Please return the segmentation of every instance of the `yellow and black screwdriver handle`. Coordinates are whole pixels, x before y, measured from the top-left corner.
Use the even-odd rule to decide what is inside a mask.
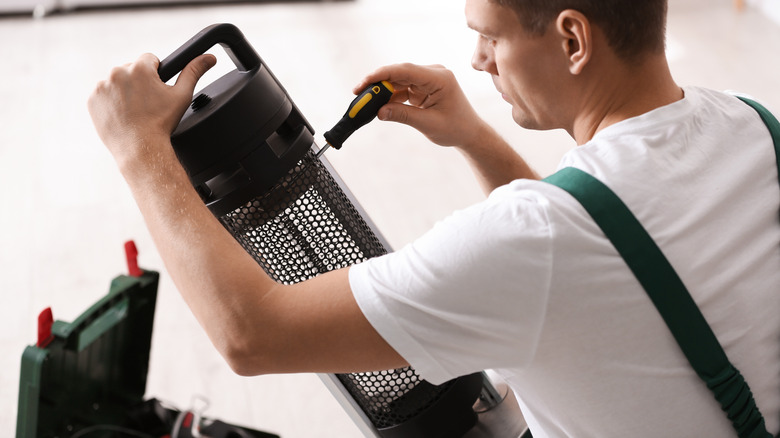
[[[328,144],[339,150],[346,139],[359,128],[366,124],[375,118],[380,108],[388,103],[394,91],[393,85],[386,81],[382,81],[370,85],[359,94],[350,104],[347,111],[338,123],[330,130],[324,133],[324,137]]]

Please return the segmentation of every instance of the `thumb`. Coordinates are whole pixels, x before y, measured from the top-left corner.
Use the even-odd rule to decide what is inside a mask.
[[[436,144],[444,146],[455,144],[449,134],[452,130],[452,122],[440,112],[430,108],[424,109],[413,106],[400,103],[388,103],[380,109],[377,115],[380,120],[397,122],[414,128],[425,136],[431,141]]]
[[[181,72],[175,83],[175,87],[183,87],[188,90],[191,94],[200,78],[210,69],[216,64],[216,57],[210,54],[204,54],[193,59]]]
[[[401,103],[388,103],[381,108],[377,114],[378,118],[383,121],[391,121],[414,126],[415,113],[419,110],[418,109]]]
[[[383,106],[376,116],[381,120],[386,121],[391,121],[407,125],[421,132],[425,135],[428,135],[430,130],[435,129],[439,115],[429,109],[423,109],[400,103],[395,103],[391,102]]]

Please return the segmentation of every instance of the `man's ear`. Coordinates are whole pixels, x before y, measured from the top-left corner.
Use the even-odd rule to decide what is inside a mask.
[[[591,24],[588,18],[577,10],[568,9],[561,12],[558,16],[556,22],[555,29],[561,38],[562,49],[567,59],[568,67],[570,72],[575,75],[579,75],[584,69],[590,60],[593,52],[593,38]]]

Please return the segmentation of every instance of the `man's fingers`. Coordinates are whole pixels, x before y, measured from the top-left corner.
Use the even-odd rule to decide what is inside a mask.
[[[398,88],[403,88],[413,85],[424,88],[430,86],[441,72],[446,71],[443,66],[438,65],[422,66],[409,63],[402,63],[381,67],[365,77],[361,81],[353,90],[354,94],[358,94],[370,84],[384,80],[388,81]]]
[[[141,68],[145,71],[147,69],[152,69],[156,71],[158,67],[160,62],[159,58],[155,55],[150,53],[143,53],[136,61],[136,62],[125,66],[131,69],[135,67]]]

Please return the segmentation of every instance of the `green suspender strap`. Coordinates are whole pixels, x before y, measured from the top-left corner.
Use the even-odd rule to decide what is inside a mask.
[[[643,287],[658,310],[693,368],[712,392],[731,421],[740,438],[770,437],[747,383],[737,369],[731,364],[713,332],[681,280],[660,249],[624,203],[605,185],[589,174],[578,169],[569,167],[562,169],[544,180],[565,190],[580,202],[612,243]],[[765,109],[753,101],[742,99],[756,109],[771,131],[778,159],[778,171],[780,174],[780,123]]]
[[[743,97],[739,97],[739,99],[746,103],[754,109],[758,113],[762,120],[767,126],[770,132],[774,144],[776,155],[776,159],[779,175],[780,173],[780,122],[764,107],[760,104],[750,99]],[[779,181],[780,183],[780,176]]]

